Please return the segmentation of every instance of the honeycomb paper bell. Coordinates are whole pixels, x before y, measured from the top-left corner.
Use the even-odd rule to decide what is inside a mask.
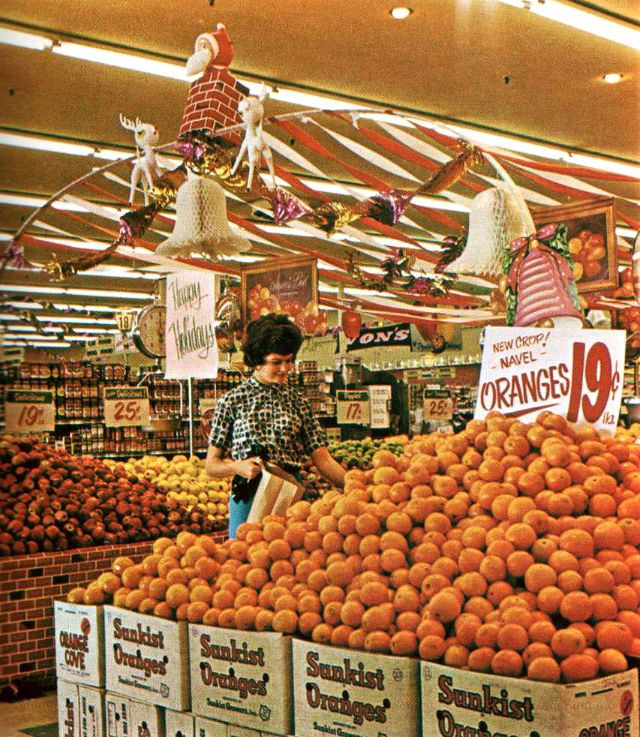
[[[535,231],[534,223],[525,201],[515,187],[503,183],[497,186],[480,192],[473,200],[470,211],[467,242],[462,254],[447,267],[446,271],[451,272],[496,278],[502,274],[502,255],[508,248],[511,241],[517,238],[526,236]]]
[[[228,223],[224,190],[213,180],[206,177],[189,174],[189,179],[179,188],[176,199],[176,219],[172,236],[157,247],[156,254],[167,257],[189,256],[196,253],[201,254],[213,260],[217,260],[224,256],[234,256],[250,248],[250,242],[235,234]]]

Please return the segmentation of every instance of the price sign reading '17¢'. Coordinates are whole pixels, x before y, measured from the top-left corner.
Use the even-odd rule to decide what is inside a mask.
[[[7,390],[5,397],[5,427],[7,432],[24,434],[55,431],[55,405],[52,391],[46,390]]]
[[[353,424],[369,426],[370,422],[370,410],[369,395],[368,391],[350,390],[338,390],[336,394],[337,423],[340,425],[347,424]]]
[[[592,425],[596,428],[613,432],[617,425],[622,394],[625,342],[625,332],[613,330],[566,330],[561,329],[488,327],[486,330],[477,402],[474,417],[480,420],[493,410],[530,422],[539,413],[546,410],[563,416],[572,423]]]
[[[105,426],[110,427],[120,427],[141,426],[149,423],[150,410],[147,387],[133,387],[121,386],[104,388],[104,406]]]

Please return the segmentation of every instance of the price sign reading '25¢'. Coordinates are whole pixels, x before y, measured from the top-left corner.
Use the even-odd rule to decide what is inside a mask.
[[[121,386],[119,387],[109,387],[104,389],[104,406],[105,426],[110,427],[126,427],[148,425],[150,412],[147,387],[133,387]]]
[[[625,332],[613,330],[565,330],[561,329],[488,327],[486,329],[475,419],[482,419],[493,409],[529,423],[539,412],[546,410],[563,416],[572,423],[593,425],[597,429],[613,432],[617,425],[622,394],[625,342]]]
[[[7,432],[24,434],[44,432],[50,432],[55,430],[55,405],[52,391],[46,390],[7,390],[5,397],[5,428]]]

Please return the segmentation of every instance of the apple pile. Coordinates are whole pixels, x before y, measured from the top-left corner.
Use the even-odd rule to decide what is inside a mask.
[[[119,544],[156,539],[161,536],[174,536],[183,529],[199,534],[213,531],[213,522],[198,509],[188,510],[176,500],[167,498],[148,478],[128,472],[123,463],[107,463],[89,456],[74,456],[63,450],[26,439],[7,436],[0,439],[0,556],[17,555],[56,551],[106,544]]]
[[[204,460],[195,456],[188,458],[184,455],[177,455],[170,459],[163,456],[145,456],[139,459],[131,459],[124,464],[127,474],[144,477],[161,491],[165,492],[168,498],[176,501],[189,511],[194,510],[200,512],[212,521],[214,531],[226,529],[228,522],[228,502],[230,491],[230,478],[213,479],[207,476]]]
[[[253,320],[270,313],[283,314],[288,315],[302,332],[307,335],[324,335],[327,331],[328,312],[319,309],[312,299],[305,306],[297,300],[286,300],[280,301],[277,295],[271,293],[270,287],[257,284],[249,290],[248,297],[249,319]]]

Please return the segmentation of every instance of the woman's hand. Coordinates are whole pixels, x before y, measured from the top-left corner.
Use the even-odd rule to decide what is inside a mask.
[[[262,466],[259,458],[251,458],[245,460],[232,462],[233,467],[236,474],[248,479],[254,479],[262,472]]]
[[[311,458],[321,475],[331,483],[340,488],[343,488],[344,484],[345,469],[332,457],[326,447],[320,447],[311,454]]]

